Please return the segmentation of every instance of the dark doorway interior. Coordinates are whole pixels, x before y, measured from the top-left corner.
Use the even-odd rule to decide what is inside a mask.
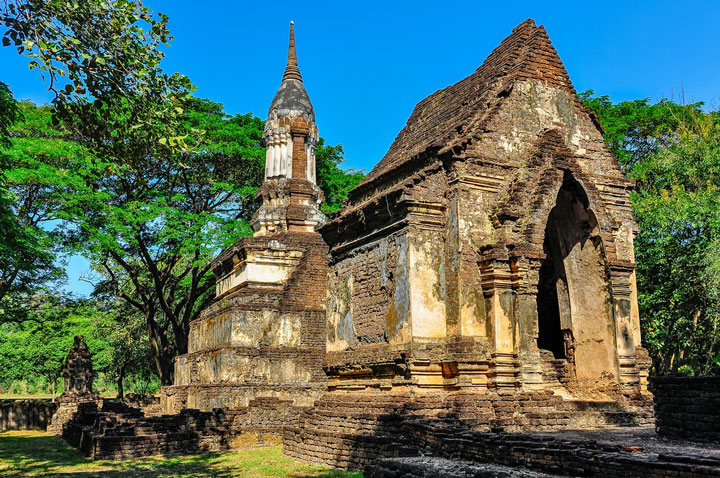
[[[561,328],[559,304],[556,284],[559,276],[556,272],[551,250],[548,246],[548,235],[546,231],[545,250],[547,256],[540,267],[537,299],[538,325],[539,329],[537,342],[539,348],[551,351],[556,359],[566,359],[564,339]]]

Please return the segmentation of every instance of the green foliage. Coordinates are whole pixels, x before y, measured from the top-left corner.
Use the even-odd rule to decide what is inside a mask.
[[[186,151],[158,150],[149,156],[142,147],[138,152],[129,147],[121,159],[107,163],[99,169],[99,161],[89,162],[84,170],[92,186],[81,185],[70,190],[64,198],[63,218],[69,226],[68,237],[80,253],[88,256],[107,279],[106,286],[144,317],[163,383],[172,383],[172,360],[176,353],[186,353],[189,324],[212,299],[214,283],[210,262],[216,253],[250,231],[248,221],[255,207],[254,195],[262,180],[263,151],[261,147],[262,121],[249,115],[226,116],[220,105],[204,100],[189,99],[185,102],[179,127],[190,148]]]
[[[102,353],[107,347],[107,343],[98,336],[96,323],[100,315],[93,308],[91,304],[74,302],[63,297],[45,294],[32,297],[30,305],[33,311],[33,320],[17,323],[7,323],[0,326],[0,385],[7,390],[12,387],[13,382],[26,382],[34,378],[43,378],[42,382],[54,396],[58,391],[62,365],[73,344],[74,335],[82,335],[95,359],[94,367],[103,369]]]
[[[176,151],[167,156],[144,158],[127,165],[98,161],[74,135],[52,123],[51,108],[21,103],[25,120],[14,127],[15,145],[5,153],[14,167],[6,171],[15,197],[15,214],[25,211],[34,218],[31,224],[36,246],[27,256],[36,267],[43,253],[48,253],[48,265],[57,254],[50,244],[62,244],[91,259],[104,280],[97,284],[98,295],[108,306],[112,317],[126,317],[119,323],[107,322],[105,329],[115,335],[106,339],[116,344],[117,351],[111,355],[107,375],[115,379],[133,374],[136,382],[141,372],[149,375],[137,359],[141,352],[123,347],[123,337],[131,336],[154,352],[158,371],[164,374],[165,384],[171,380],[172,358],[187,349],[188,325],[213,298],[214,279],[208,264],[217,253],[251,231],[249,221],[257,207],[255,195],[263,180],[264,149],[261,143],[263,121],[251,115],[226,115],[221,104],[191,97],[185,103],[180,124],[186,137],[187,151]],[[322,138],[318,147],[318,180],[330,204],[328,211],[338,210],[347,192],[362,178],[362,173],[341,171],[342,146],[326,146]],[[35,267],[36,277],[51,277],[50,272]],[[132,309],[114,304],[114,297],[119,298]],[[17,206],[30,201],[33,208]],[[9,294],[22,300],[23,294]],[[146,341],[138,340],[143,333]]]
[[[330,214],[340,209],[350,190],[356,186],[364,177],[364,171],[344,170],[339,167],[344,161],[344,151],[341,145],[334,146],[330,145],[325,145],[324,138],[320,138],[316,150],[316,161],[317,181],[325,196],[325,201],[322,206],[322,211],[326,214]]]
[[[112,388],[116,390],[119,398],[123,397],[125,389],[129,386],[133,391],[144,395],[157,392],[158,386],[158,376],[144,318],[137,310],[126,303],[109,295],[96,304],[96,308],[102,311],[96,325],[98,337],[108,345],[100,351],[96,357],[99,367],[95,367],[104,373],[104,378],[114,381]],[[100,289],[96,289],[95,297],[101,297]]]
[[[17,305],[32,294],[28,284],[56,277],[57,243],[89,258],[104,278],[97,286],[98,294],[118,298],[142,318],[157,370],[164,385],[172,382],[173,356],[186,352],[189,324],[213,299],[214,278],[209,265],[216,253],[250,231],[249,220],[256,208],[255,194],[263,179],[262,121],[250,115],[227,116],[220,104],[191,97],[192,84],[184,75],[164,73],[160,65],[170,38],[167,15],[154,14],[135,0],[9,0],[0,7],[0,19],[7,28],[2,41],[30,58],[29,68],[41,70],[55,96],[52,110],[25,105],[27,119],[19,128],[18,140],[6,157],[11,166],[6,172],[14,197],[9,211],[27,236],[25,262],[12,266],[23,275],[12,281],[18,289],[4,294]],[[342,158],[342,147],[318,146],[320,184],[328,198],[327,211],[336,210],[351,187],[361,179],[361,173],[346,174],[338,168]],[[119,347],[118,352],[108,358],[108,370],[122,381],[125,363],[137,368],[139,350]],[[107,326],[117,334],[106,337],[117,344],[139,330],[134,321],[132,327]],[[16,315],[19,322],[27,318],[5,307],[5,317]],[[16,243],[5,250],[23,250]],[[112,313],[122,308],[113,302]]]
[[[635,244],[637,267],[638,295],[644,340],[653,357],[656,373],[681,371],[687,374],[710,373],[719,360],[718,341],[718,316],[720,309],[720,113],[704,113],[699,105],[679,105],[666,100],[653,105],[647,99],[613,105],[607,97],[593,98],[589,92],[581,95],[591,109],[596,111],[606,131],[607,140],[637,186],[632,195],[633,212],[640,228]]]
[[[204,176],[226,172],[218,163],[191,170],[187,163],[199,164],[203,156],[190,151],[184,140],[190,132],[181,120],[193,86],[184,75],[163,73],[160,63],[164,55],[160,47],[169,45],[168,16],[151,12],[136,0],[13,0],[0,6],[0,20],[7,26],[2,45],[14,45],[20,53],[29,57],[31,70],[38,67],[54,93],[52,122],[69,133],[83,152],[73,157],[73,167],[63,171],[67,175],[55,175],[64,183],[53,188],[62,205],[59,217],[68,227],[68,242],[87,241],[83,251],[109,276],[119,294],[144,315],[163,381],[171,380],[171,360],[176,350],[183,352],[186,345],[187,325],[211,287],[207,275],[205,241],[210,235],[212,218],[228,195],[214,194],[217,181],[209,185]],[[176,231],[188,231],[189,241],[178,240]],[[123,284],[132,283],[131,293],[119,293]],[[167,320],[158,324],[158,310]]]
[[[61,368],[77,334],[83,336],[91,354],[96,375],[95,390],[100,393],[113,393],[124,378],[124,387],[136,393],[157,392],[157,379],[144,322],[131,315],[117,315],[122,312],[95,300],[78,301],[67,297],[38,293],[30,299],[28,309],[32,312],[31,319],[20,322],[10,322],[0,325],[0,393],[21,394],[55,394],[62,391]]]
[[[64,138],[68,133],[51,126],[50,109],[46,107],[39,108],[28,102],[22,102],[20,106],[22,120],[8,129],[13,138],[11,147],[0,151],[0,161],[5,165],[2,172],[7,194],[4,206],[0,211],[0,222],[7,226],[7,233],[0,242],[0,322],[26,320],[28,313],[25,304],[28,298],[43,288],[54,288],[65,276],[59,261],[60,241],[57,230],[61,200],[57,192],[79,180],[74,169],[77,164],[75,158],[83,156],[83,150],[75,143]]]
[[[634,209],[641,231],[636,240],[638,252],[638,280],[641,293],[639,297],[641,308],[645,315],[647,340],[654,345],[658,369],[676,370],[685,364],[697,373],[709,373],[717,360],[718,322],[720,311],[720,199],[720,114],[699,114],[678,126],[678,143],[638,162],[633,171],[633,176],[638,180],[639,188],[633,195]]]
[[[613,103],[608,96],[595,97],[592,89],[579,94],[580,99],[596,114],[605,131],[604,139],[617,158],[621,166],[626,169],[631,169],[636,162],[677,142],[677,131],[681,124],[701,112],[702,103],[683,105],[664,99],[652,105],[649,98]]]
[[[22,117],[17,103],[8,87],[5,83],[0,82],[0,147],[7,147],[10,145],[9,132],[9,128]]]
[[[136,0],[6,0],[0,7],[0,20],[7,28],[2,39],[3,46],[14,47],[28,58],[30,69],[38,69],[56,96],[53,102],[57,118],[74,122],[98,154],[99,158],[123,151],[125,139],[148,139],[147,151],[161,139],[173,146],[182,146],[182,139],[173,135],[181,102],[193,87],[187,78],[177,73],[171,75],[163,72],[159,65],[164,56],[161,47],[168,46],[172,38],[167,27],[168,17],[161,13],[155,14]],[[138,141],[133,141],[133,148],[138,148]]]

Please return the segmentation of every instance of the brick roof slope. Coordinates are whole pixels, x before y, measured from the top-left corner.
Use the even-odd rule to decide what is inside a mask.
[[[443,152],[465,141],[469,131],[478,131],[489,119],[503,98],[502,92],[508,90],[514,81],[530,79],[539,80],[551,86],[566,89],[574,96],[575,91],[567,73],[543,26],[538,27],[532,19],[528,19],[513,29],[512,33],[494,50],[474,73],[457,83],[434,93],[417,104],[405,127],[401,131],[384,157],[356,188],[356,194],[375,181],[384,174],[410,161],[419,154],[433,147]]]

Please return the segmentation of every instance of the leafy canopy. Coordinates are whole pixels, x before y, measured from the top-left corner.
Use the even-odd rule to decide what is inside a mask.
[[[634,215],[640,228],[635,244],[637,267],[638,294],[644,342],[653,356],[656,373],[681,370],[690,373],[709,373],[720,360],[718,347],[720,300],[720,112],[703,112],[701,104],[682,105],[666,100],[653,104],[647,99],[614,104],[606,97],[593,98],[591,91],[580,95],[588,106],[597,113],[605,129],[606,140],[631,178],[637,181],[636,189],[631,196]]]

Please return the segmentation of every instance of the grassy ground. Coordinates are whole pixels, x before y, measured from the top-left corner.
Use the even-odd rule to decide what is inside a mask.
[[[49,399],[53,397],[49,395],[39,394],[0,394],[0,399]]]
[[[342,472],[299,462],[283,457],[281,446],[192,456],[170,457],[151,457],[133,460],[111,461],[92,461],[83,457],[61,440],[40,431],[0,431],[0,476],[87,477],[130,477],[134,478],[165,477],[209,477],[276,477],[299,478],[303,477],[330,478],[360,478],[362,474]]]

